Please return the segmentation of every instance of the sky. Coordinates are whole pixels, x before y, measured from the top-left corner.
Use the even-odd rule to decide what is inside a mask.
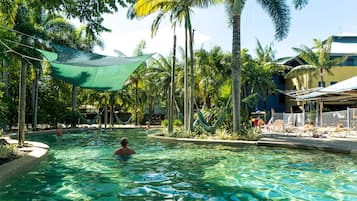
[[[253,0],[248,0],[243,10],[241,18],[241,46],[248,49],[250,54],[255,55],[256,41],[259,40],[263,46],[265,46],[272,43],[276,58],[287,57],[297,55],[291,48],[303,45],[312,47],[314,38],[323,40],[332,35],[342,33],[352,33],[357,34],[357,0],[310,0],[308,5],[301,10],[296,11],[291,6],[291,19],[288,36],[281,41],[276,41],[274,37],[275,30],[272,20],[257,2]],[[104,26],[112,30],[111,32],[101,34],[101,37],[106,47],[102,50],[96,47],[95,52],[106,55],[116,55],[113,50],[118,50],[122,52],[127,56],[133,56],[134,50],[141,40],[145,40],[147,45],[144,53],[159,53],[167,57],[172,50],[173,39],[172,30],[167,18],[161,24],[156,36],[151,39],[151,23],[156,15],[151,16],[141,19],[128,20],[126,16],[126,10],[122,7],[117,13],[104,16]],[[195,42],[194,49],[204,48],[208,50],[215,46],[220,46],[226,52],[230,52],[232,48],[232,29],[228,25],[228,20],[224,6],[220,5],[204,9],[195,9],[192,18],[192,24],[195,31],[194,38]],[[184,36],[183,27],[177,30],[178,45],[184,48]],[[293,0],[286,0],[290,3]]]

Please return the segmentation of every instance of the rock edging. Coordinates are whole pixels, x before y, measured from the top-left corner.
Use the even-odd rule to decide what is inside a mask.
[[[0,165],[0,185],[4,184],[6,182],[11,178],[20,175],[22,175],[30,171],[42,160],[47,156],[48,152],[49,146],[45,144],[37,142],[26,141],[25,143],[29,144],[32,146],[24,148],[29,152],[24,155],[24,156],[4,164]],[[15,140],[7,139],[8,142],[13,144],[18,142]]]

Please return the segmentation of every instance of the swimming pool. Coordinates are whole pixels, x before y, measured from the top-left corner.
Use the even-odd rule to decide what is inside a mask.
[[[96,200],[228,200],[357,200],[357,157],[352,155],[334,154],[324,152],[263,147],[247,146],[236,148],[232,147],[208,145],[197,145],[189,143],[176,143],[163,142],[147,138],[143,130],[127,129],[107,132],[93,131],[82,131],[81,133],[67,134],[59,138],[54,135],[34,135],[26,139],[43,142],[51,146],[48,159],[42,162],[36,170],[15,179],[9,184],[0,188],[0,200]],[[121,161],[112,157],[113,152],[119,145],[119,139],[123,136],[129,137],[129,147],[135,149],[137,153],[134,157],[127,161]]]

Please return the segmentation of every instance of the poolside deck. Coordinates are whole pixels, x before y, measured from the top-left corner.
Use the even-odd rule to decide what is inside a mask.
[[[29,141],[25,141],[25,143],[29,145],[27,147],[19,148],[19,152],[23,152],[21,157],[17,159],[4,164],[0,165],[0,185],[2,185],[8,181],[8,180],[17,175],[21,175],[26,173],[34,168],[39,162],[45,158],[46,158],[48,152],[49,146],[45,144],[37,142]],[[17,144],[17,140],[11,139],[7,137],[2,137],[0,138],[6,139],[8,143],[13,144]]]
[[[258,146],[278,146],[290,148],[305,149],[315,149],[324,151],[340,153],[357,154],[357,137],[336,137],[318,138],[314,138],[310,136],[289,135],[276,133],[274,134],[264,134],[262,139],[258,141]]]
[[[251,145],[260,146],[281,147],[310,150],[318,150],[337,153],[352,154],[357,154],[357,137],[343,137],[345,138],[338,137],[316,138],[309,136],[292,135],[288,135],[281,133],[271,133],[267,134],[263,134],[263,136],[260,140],[256,141],[234,140],[224,140],[202,139],[178,138],[174,138],[157,135],[153,134],[148,137],[164,140],[170,140],[188,142],[203,144],[221,144],[229,146],[234,146]]]

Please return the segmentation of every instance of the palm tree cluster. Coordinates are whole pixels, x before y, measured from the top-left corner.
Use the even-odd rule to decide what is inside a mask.
[[[170,21],[175,28],[177,23],[184,21],[186,43],[185,44],[185,75],[184,79],[185,99],[184,109],[185,111],[184,120],[185,130],[192,130],[193,116],[193,73],[192,34],[192,26],[190,22],[190,15],[193,8],[201,8],[220,3],[225,3],[227,6],[228,16],[233,29],[232,48],[232,85],[233,107],[233,132],[238,134],[240,130],[241,118],[240,119],[241,111],[240,107],[241,105],[241,84],[240,43],[240,24],[241,14],[246,0],[213,0],[209,1],[193,0],[184,0],[180,1],[166,0],[158,0],[154,1],[142,0],[138,0],[135,4],[130,15],[140,17],[149,15],[157,12],[158,14],[152,25],[152,32],[155,33],[164,15],[170,15]],[[264,10],[266,10],[272,18],[275,26],[276,34],[276,38],[280,40],[287,36],[290,20],[290,14],[289,7],[286,1],[281,0],[265,1],[256,1],[261,4]],[[189,98],[188,91],[188,57],[187,50],[188,44],[190,45],[191,61],[190,75],[191,81],[191,92]],[[296,9],[300,9],[307,4],[308,0],[294,0],[293,3]],[[190,36],[189,44],[187,41],[187,36]]]
[[[299,56],[298,57],[302,59],[302,64],[297,66],[290,71],[285,76],[286,78],[297,77],[301,75],[308,74],[309,78],[308,88],[312,87],[311,85],[312,77],[316,77],[320,76],[320,87],[324,87],[324,73],[326,72],[331,75],[332,74],[331,69],[336,66],[345,61],[349,57],[345,56],[331,58],[331,54],[332,37],[329,37],[326,41],[322,41],[318,39],[314,39],[314,47],[310,48],[306,46],[302,46],[301,48],[292,48],[297,52]]]
[[[192,131],[194,120],[194,108],[220,106],[231,96],[233,105],[231,109],[232,117],[231,121],[233,133],[239,133],[242,113],[241,104],[248,108],[255,104],[246,100],[256,99],[257,94],[264,98],[274,87],[270,78],[274,71],[271,64],[275,62],[270,49],[257,52],[258,57],[255,61],[245,50],[241,51],[240,42],[240,17],[246,1],[242,0],[140,0],[134,1],[130,0],[64,1],[50,1],[32,0],[30,1],[6,1],[0,4],[1,36],[0,56],[2,60],[2,79],[4,87],[0,106],[1,114],[5,116],[3,124],[12,126],[19,122],[19,136],[24,134],[25,118],[31,118],[32,128],[37,129],[37,122],[45,122],[50,123],[54,126],[65,117],[69,104],[72,109],[72,126],[76,126],[74,121],[77,109],[77,101],[81,104],[103,105],[109,106],[112,114],[114,109],[129,111],[135,115],[135,123],[138,124],[141,117],[147,110],[152,113],[156,104],[161,104],[168,108],[169,120],[169,132],[172,131],[174,108],[181,108],[184,114],[183,122],[186,131]],[[170,58],[159,57],[138,69],[129,79],[125,88],[118,92],[96,92],[84,89],[80,89],[48,76],[48,66],[30,46],[45,49],[49,48],[47,41],[82,50],[91,51],[94,46],[102,44],[97,34],[108,29],[102,26],[102,14],[116,11],[118,3],[122,6],[131,5],[128,15],[132,18],[139,18],[158,13],[152,24],[152,35],[154,36],[163,18],[168,17],[173,28],[173,35],[174,41],[172,54]],[[195,8],[204,8],[221,3],[226,3],[229,18],[232,26],[233,33],[231,54],[225,53],[217,46],[208,52],[202,49],[194,52],[193,47],[194,30],[190,20]],[[289,8],[287,1],[281,0],[265,1],[257,0],[272,18],[276,29],[276,39],[282,39],[287,35],[290,18]],[[185,27],[185,45],[182,51],[182,58],[177,58],[176,51],[176,39],[175,28],[181,25]],[[69,17],[78,17],[82,22],[87,22],[87,26],[76,28],[61,16],[54,13],[65,14]],[[300,9],[307,4],[308,0],[292,0],[296,9]],[[141,42],[137,49],[136,55],[140,55],[145,48],[145,43]],[[26,104],[26,93],[32,93],[31,108]],[[248,83],[246,78],[258,74],[260,79]],[[26,87],[29,79],[32,83],[31,91]],[[19,106],[18,119],[16,117],[16,102]],[[25,111],[32,111],[31,116]],[[23,140],[18,142],[23,145]],[[73,100],[68,99],[71,95]],[[258,48],[262,49],[259,43]],[[231,79],[226,78],[231,75]],[[28,67],[31,71],[27,72]]]

